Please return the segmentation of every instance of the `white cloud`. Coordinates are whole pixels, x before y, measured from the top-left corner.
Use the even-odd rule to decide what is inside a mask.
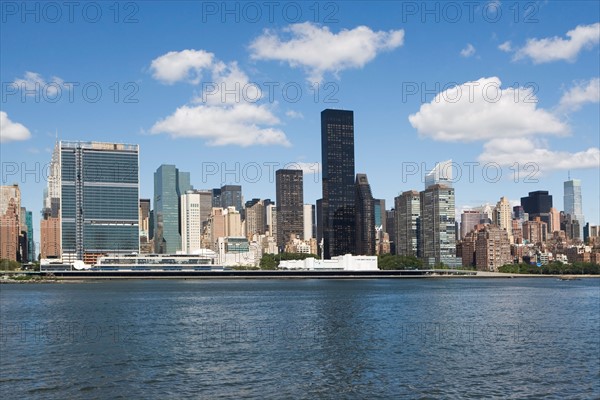
[[[463,57],[467,58],[470,57],[475,54],[476,50],[474,46],[472,44],[468,43],[466,47],[460,51],[460,55]]]
[[[593,78],[586,82],[581,82],[577,84],[564,93],[559,102],[558,109],[565,111],[577,111],[586,103],[600,103],[600,78]]]
[[[246,74],[238,66],[237,62],[226,63],[221,61],[216,61],[212,67],[212,78],[210,82],[204,81],[201,95],[193,99],[193,103],[201,103],[213,105],[220,105],[246,103],[255,103],[260,100],[263,96],[261,88],[256,84],[251,82]]]
[[[423,104],[418,112],[409,116],[409,121],[422,137],[429,137],[435,140],[468,142],[503,137],[520,137],[537,134],[563,135],[568,133],[568,127],[549,112],[537,107],[537,100],[531,88],[513,88],[501,89],[501,80],[495,77],[481,79],[450,88],[440,93],[429,103]]]
[[[7,113],[3,111],[0,111],[0,143],[4,143],[14,141],[20,141],[29,139],[31,135],[30,131],[23,125],[19,123],[14,122],[9,119]]]
[[[304,117],[304,115],[300,112],[292,110],[288,110],[285,114],[287,117],[294,119],[303,119]]]
[[[492,139],[484,145],[484,151],[479,157],[479,162],[495,162],[502,166],[512,166],[516,163],[522,167],[527,163],[534,163],[541,172],[553,170],[568,170],[590,168],[600,168],[600,148],[589,148],[586,150],[573,153],[565,151],[554,151],[550,149],[541,141],[536,141],[526,138]],[[534,171],[529,168],[528,172]]]
[[[286,169],[298,170],[298,169],[303,171],[303,175],[319,174],[321,171],[321,164],[317,162],[310,163],[304,162],[290,162],[282,167]]]
[[[273,127],[280,122],[265,105],[247,104],[237,104],[235,105],[219,106],[201,105],[193,107],[187,106],[180,107],[171,115],[155,123],[151,129],[151,134],[166,133],[175,138],[186,137],[206,139],[208,144],[213,146],[232,145],[246,146],[255,145],[278,145],[289,146],[290,144],[284,132]]]
[[[511,42],[509,41],[505,41],[505,42],[499,45],[498,48],[502,51],[507,52],[511,52],[512,50]]]
[[[212,66],[214,56],[212,53],[201,50],[188,49],[179,52],[173,51],[167,53],[153,60],[150,67],[154,78],[164,83],[171,84],[180,81],[185,81],[196,84],[200,81],[203,69],[207,69]]]
[[[376,57],[379,52],[392,50],[402,45],[404,40],[404,30],[379,31],[375,32],[366,26],[359,26],[351,30],[344,29],[338,33],[332,33],[326,25],[322,27],[309,22],[290,25],[282,30],[290,37],[282,38],[274,31],[266,30],[250,44],[251,58],[258,60],[275,60],[286,62],[292,67],[302,67],[306,70],[310,81],[321,81],[326,72],[338,73],[348,68],[361,68]]]
[[[65,85],[64,79],[54,76],[50,78],[50,81],[46,81],[39,73],[28,71],[26,71],[23,78],[16,79],[12,84],[22,91],[26,91],[26,96],[39,96],[41,93],[48,98],[53,98],[64,89],[69,89],[71,85]]]
[[[544,63],[562,60],[574,62],[581,50],[591,48],[600,42],[600,23],[588,25],[580,25],[566,33],[567,39],[555,36],[555,37],[539,39],[528,39],[525,46],[517,50],[514,56],[515,60],[526,58],[530,58],[535,64]]]

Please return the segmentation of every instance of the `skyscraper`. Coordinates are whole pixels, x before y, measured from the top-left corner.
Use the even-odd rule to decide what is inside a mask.
[[[124,253],[139,252],[139,150],[138,145],[110,143],[59,141],[55,146],[48,184],[48,199],[44,202],[52,208],[54,204],[58,205],[57,215],[60,220],[61,250],[63,261],[81,260],[92,265],[99,256],[108,253]]]
[[[154,174],[154,245],[156,253],[175,253],[181,249],[180,210],[180,196],[187,191],[192,189],[190,182],[190,176],[189,172],[181,172],[173,165],[162,164]]]
[[[322,181],[323,195],[322,199],[323,221],[324,258],[328,258],[349,253],[355,253],[355,214],[354,210],[355,196],[354,180],[355,174],[354,151],[354,130],[353,111],[326,109],[321,114],[322,168]]]
[[[246,223],[246,236],[250,241],[254,235],[259,235],[264,234],[266,230],[265,215],[265,211],[264,202],[257,198],[250,200],[245,203]]]
[[[139,199],[139,224],[140,246],[140,254],[152,253],[153,251],[151,244],[151,239],[149,231],[150,229],[150,199]]]
[[[521,198],[521,204],[525,213],[528,213],[530,221],[534,221],[536,217],[540,217],[541,220],[547,224],[550,224],[550,208],[553,206],[552,201],[552,196],[546,191],[535,191],[533,192],[529,192],[529,196]]]
[[[16,261],[20,259],[19,252],[19,242],[21,205],[21,195],[19,186],[15,184],[11,186],[0,186],[0,258]]]
[[[449,187],[452,187],[452,161],[451,159],[436,164],[434,168],[429,172],[425,176],[425,189],[433,185],[438,184],[443,184]]]
[[[212,210],[212,192],[204,190],[189,190],[180,196],[181,224],[182,249],[185,253],[189,254],[202,248],[201,239],[203,229],[211,214]]]
[[[396,249],[396,254],[407,256],[420,256],[418,247],[419,243],[420,203],[420,196],[419,192],[413,190],[404,192],[395,198],[396,237],[395,241]]]
[[[277,236],[277,244],[280,249],[285,248],[285,244],[290,240],[291,235],[297,236],[303,239],[304,233],[303,186],[303,174],[301,170],[280,169],[276,171],[276,194],[277,216],[277,225],[278,229]]]
[[[315,225],[315,205],[309,204],[303,204],[303,218],[304,232],[303,239],[308,240],[315,237],[314,229]]]
[[[223,185],[220,190],[220,207],[225,209],[229,207],[235,207],[238,212],[243,213],[243,209],[242,204],[243,201],[242,196],[242,187],[239,185]]]
[[[583,228],[585,223],[582,206],[582,202],[581,181],[578,179],[571,179],[564,182],[564,210],[566,214],[570,214],[572,219],[576,220],[579,224],[580,230],[579,238],[583,238]]]
[[[509,201],[504,195],[496,205],[493,216],[494,216],[493,220],[495,224],[506,231],[508,236],[509,242],[513,244],[512,225],[512,209]]]
[[[356,227],[355,233],[356,243],[356,254],[363,255],[376,255],[376,247],[374,201],[368,179],[366,174],[356,174],[356,181],[355,209],[356,215],[355,219]]]
[[[420,206],[421,212],[420,227],[421,255],[426,265],[433,266],[442,263],[449,265],[456,265],[455,226],[455,200],[454,189],[445,185],[436,184],[428,188],[424,191],[420,192]]]
[[[374,199],[374,205],[375,223],[376,228],[380,226],[383,232],[387,232],[387,227],[385,215],[385,199]]]

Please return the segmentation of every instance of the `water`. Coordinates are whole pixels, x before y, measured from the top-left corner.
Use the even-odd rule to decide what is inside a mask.
[[[561,282],[551,279],[398,279],[394,280],[168,280],[111,281],[76,284],[38,284],[4,285],[0,288],[2,335],[0,342],[0,395],[3,399],[22,398],[64,399],[69,398],[361,398],[542,398],[579,399],[600,398],[600,279]]]

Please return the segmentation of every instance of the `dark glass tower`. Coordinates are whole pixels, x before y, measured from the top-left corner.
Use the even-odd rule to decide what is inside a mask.
[[[356,231],[356,253],[360,255],[375,255],[375,247],[376,243],[375,236],[375,222],[374,201],[369,183],[366,174],[357,174],[355,188]]]
[[[302,239],[304,230],[303,207],[303,175],[302,170],[293,170],[281,169],[276,171],[276,193],[277,215],[277,225],[278,229],[277,236],[277,244],[281,251],[290,239],[290,235],[296,235]]]
[[[323,251],[325,259],[349,253],[355,254],[355,187],[354,182],[355,172],[353,111],[326,109],[321,114],[322,166],[322,178],[323,196],[322,200],[323,218]]]
[[[550,209],[553,205],[552,198],[548,191],[536,191],[532,192],[529,192],[529,196],[521,198],[521,204],[524,210],[524,212],[529,214],[529,220],[533,221],[536,217],[540,217],[540,219],[550,225]]]

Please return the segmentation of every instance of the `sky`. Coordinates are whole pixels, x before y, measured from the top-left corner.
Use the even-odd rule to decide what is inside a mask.
[[[452,160],[457,213],[464,209],[498,201],[504,195],[515,205],[530,191],[549,190],[556,208],[563,210],[563,182],[569,177],[582,180],[583,212],[590,225],[600,224],[600,47],[600,3],[595,1],[485,2],[442,1],[232,2],[22,2],[2,1],[0,18],[1,142],[2,185],[18,183],[22,192],[22,205],[33,212],[36,242],[48,163],[56,139],[129,143],[140,145],[140,197],[153,198],[153,173],[162,164],[171,164],[191,173],[191,182],[196,189],[208,189],[227,184],[241,184],[245,201],[255,197],[275,199],[274,170],[285,167],[304,169],[304,203],[314,203],[321,195],[320,111],[329,108],[354,110],[356,173],[367,173],[374,197],[385,199],[388,210],[393,207],[393,198],[405,190],[423,190],[424,174],[440,161]]]

